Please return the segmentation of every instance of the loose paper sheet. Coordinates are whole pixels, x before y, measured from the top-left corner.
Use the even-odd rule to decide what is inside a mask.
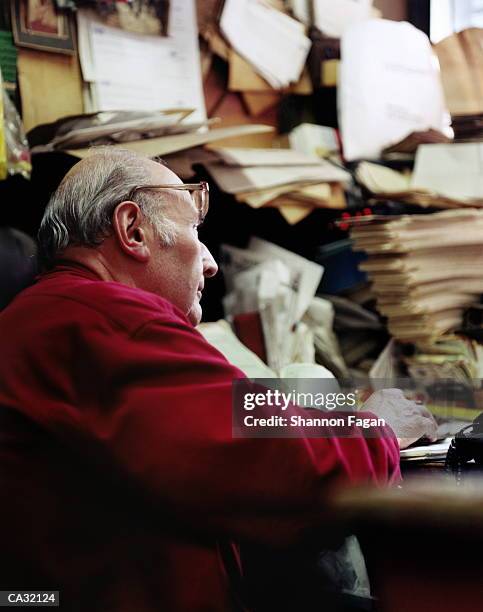
[[[246,59],[273,88],[280,88],[285,87],[299,79],[304,67],[311,43],[309,38],[305,36],[303,24],[278,11],[263,4],[257,0],[226,0],[220,22],[220,26],[224,34],[236,52]]]
[[[421,145],[418,149],[412,183],[412,188],[424,188],[455,199],[483,199],[483,143],[454,143],[451,144]]]
[[[384,148],[402,140],[414,131],[423,131],[432,128],[445,133],[449,126],[449,115],[446,110],[438,65],[426,35],[408,23],[383,20],[369,20],[350,27],[342,37],[340,84],[338,91],[341,130],[345,157],[349,160],[378,158]]]
[[[244,372],[247,377],[252,378],[271,378],[275,377],[275,373],[256,355],[240,342],[227,322],[222,319],[215,323],[203,323],[196,329],[204,336],[207,341],[218,349],[226,358],[231,363]]]
[[[202,85],[197,27],[194,0],[171,0],[170,29],[168,37],[141,35],[104,25],[91,11],[78,11],[79,52],[84,79],[91,83],[93,103],[96,110],[142,110],[178,108],[195,108],[190,121],[203,121],[206,117]]]
[[[271,148],[267,149],[261,148],[236,148],[220,147],[216,148],[212,147],[217,153],[222,161],[229,166],[247,167],[252,166],[309,166],[311,165],[320,166],[321,160],[314,155],[309,155],[290,149],[279,149]]]
[[[263,166],[240,168],[227,166],[223,164],[205,164],[208,170],[221,189],[227,193],[233,194],[270,188],[282,185],[309,182],[345,182],[351,179],[347,172],[326,162],[318,165],[304,166]]]
[[[348,27],[355,23],[371,18],[372,14],[372,0],[314,0],[314,17],[316,26],[325,34],[332,37],[340,38]]]
[[[321,280],[323,274],[324,268],[320,265],[310,261],[292,252],[273,244],[255,237],[250,240],[249,248],[254,253],[282,261],[295,274],[300,275],[300,282],[298,288],[298,294],[297,303],[295,309],[295,320],[300,319],[308,308],[316,292]]]
[[[309,27],[311,24],[311,13],[310,0],[289,0],[288,3],[295,17],[300,21]]]
[[[340,148],[335,129],[328,127],[307,123],[303,123],[292,130],[289,134],[289,141],[292,149],[311,155],[318,155],[337,152]]]
[[[119,148],[128,149],[149,156],[158,156],[185,150],[212,142],[220,141],[226,138],[238,137],[272,132],[274,128],[264,125],[248,124],[245,125],[214,129],[204,132],[198,132],[154,138],[128,142],[117,145],[111,145],[115,148]],[[89,156],[91,152],[90,148],[68,150],[67,153],[82,158]]]

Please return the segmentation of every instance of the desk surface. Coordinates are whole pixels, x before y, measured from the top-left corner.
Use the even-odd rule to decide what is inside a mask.
[[[336,516],[346,521],[346,527],[359,538],[365,557],[374,594],[378,599],[377,612],[472,612],[483,609],[483,555],[479,554],[483,543],[483,478],[474,476],[472,471],[459,487],[453,477],[445,475],[439,463],[435,474],[430,474],[424,469],[419,477],[408,477],[400,488],[386,489],[356,489],[341,491],[334,501]]]

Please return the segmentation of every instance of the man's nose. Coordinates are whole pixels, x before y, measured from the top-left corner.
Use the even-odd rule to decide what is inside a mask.
[[[203,275],[208,278],[212,277],[216,274],[218,270],[218,266],[213,257],[211,253],[205,245],[201,242],[202,248],[203,271]]]

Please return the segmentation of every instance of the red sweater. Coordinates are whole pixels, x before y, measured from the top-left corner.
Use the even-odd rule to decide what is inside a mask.
[[[34,286],[24,291],[0,316],[0,404],[2,408],[0,436],[1,545],[0,589],[60,589],[63,609],[94,612],[225,611],[232,608],[230,584],[224,565],[230,540],[273,545],[291,544],[323,523],[324,500],[330,488],[344,482],[387,483],[399,477],[399,454],[396,439],[233,439],[231,424],[232,379],[244,376],[210,345],[172,304],[155,295],[112,282],[104,282],[82,268],[64,266],[42,277]]]

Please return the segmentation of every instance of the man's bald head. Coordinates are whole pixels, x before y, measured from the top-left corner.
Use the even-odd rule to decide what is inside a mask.
[[[71,180],[78,175],[83,176],[98,172],[100,167],[119,162],[125,167],[126,165],[134,169],[141,171],[146,180],[152,179],[154,172],[159,180],[159,171],[165,173],[166,184],[173,184],[182,182],[177,175],[173,172],[161,161],[156,161],[131,151],[123,149],[117,149],[110,147],[100,147],[97,149],[93,149],[91,154],[78,162],[68,171],[61,183]]]
[[[125,199],[133,188],[141,185],[153,183],[155,176],[158,184],[161,176],[167,184],[181,183],[180,179],[170,170],[161,164],[133,152],[106,147],[95,151],[91,155],[77,163],[66,175],[47,205],[38,235],[42,262],[49,268],[68,246],[75,245],[89,247],[98,246],[111,232],[112,215],[116,206]],[[137,194],[137,200],[146,218],[153,222],[162,242],[168,245],[174,243],[175,233],[172,224],[160,214],[159,198],[156,198],[148,191]]]

